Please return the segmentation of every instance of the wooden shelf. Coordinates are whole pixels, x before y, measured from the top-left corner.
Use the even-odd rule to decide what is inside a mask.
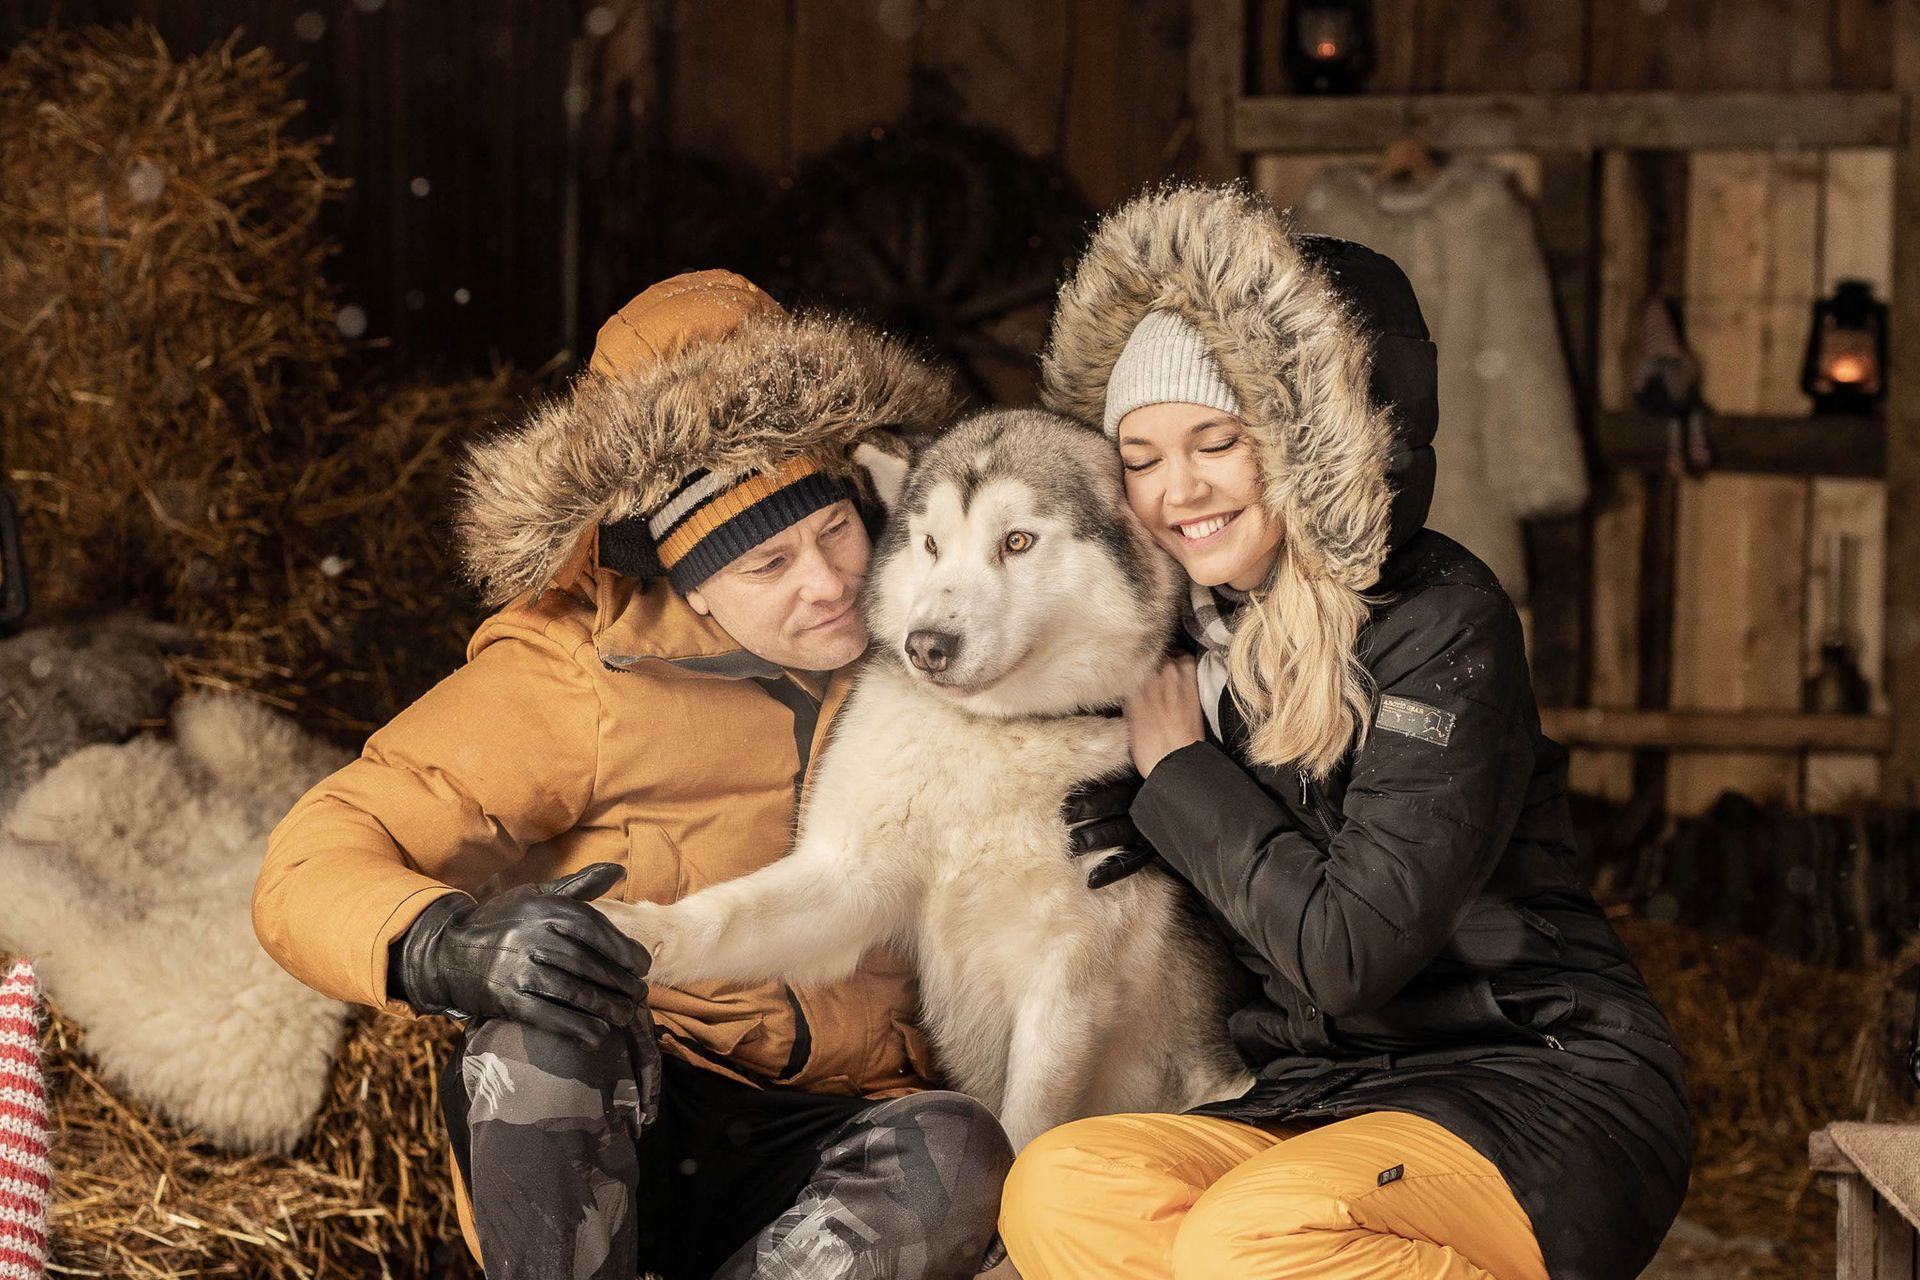
[[[1778,751],[1826,750],[1886,754],[1891,747],[1891,720],[1885,715],[1812,715],[1795,713],[1627,710],[1578,708],[1541,708],[1542,728],[1563,746]]]
[[[1238,97],[1230,106],[1231,147],[1240,153],[1358,151],[1377,150],[1396,138],[1413,135],[1441,151],[1501,150],[1701,150],[1747,148],[1895,147],[1905,139],[1904,95],[1889,91],[1820,91],[1812,92],[1658,92],[1529,94],[1286,95]]]
[[[1708,431],[1714,451],[1713,472],[1835,476],[1878,478],[1885,474],[1885,424],[1877,417],[1832,415],[1799,417],[1710,416]],[[1635,412],[1601,412],[1595,419],[1596,442],[1601,460],[1615,469],[1656,469],[1665,466],[1668,446],[1669,419]]]

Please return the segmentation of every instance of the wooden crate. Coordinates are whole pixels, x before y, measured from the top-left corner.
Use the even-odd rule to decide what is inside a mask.
[[[1916,1230],[1900,1212],[1878,1194],[1825,1129],[1812,1134],[1809,1140],[1810,1167],[1817,1173],[1831,1177],[1837,1197],[1837,1280],[1916,1280]]]

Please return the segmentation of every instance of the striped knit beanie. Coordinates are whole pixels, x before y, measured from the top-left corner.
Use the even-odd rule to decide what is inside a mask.
[[[40,1010],[39,989],[32,963],[23,959],[14,963],[0,987],[0,1280],[42,1280],[48,1256],[48,1231],[51,1178],[48,1106],[39,1048]]]
[[[795,457],[770,470],[728,479],[702,468],[685,475],[659,506],[640,517],[659,563],[676,590],[683,594],[694,589],[734,559],[811,514],[840,501],[858,498],[851,481],[823,472],[807,458]]]
[[[1197,404],[1235,415],[1240,413],[1238,398],[1222,375],[1200,332],[1188,321],[1171,311],[1150,310],[1135,327],[1109,375],[1103,417],[1104,430],[1110,438],[1116,436],[1121,419],[1132,410],[1150,405],[1174,402]]]

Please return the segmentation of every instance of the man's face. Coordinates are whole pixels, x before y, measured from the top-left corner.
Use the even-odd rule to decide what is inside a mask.
[[[869,563],[870,542],[852,502],[842,501],[809,516],[744,553],[685,596],[696,611],[715,620],[748,651],[784,667],[811,670],[832,670],[850,663],[864,652],[868,638],[858,605],[860,587]]]

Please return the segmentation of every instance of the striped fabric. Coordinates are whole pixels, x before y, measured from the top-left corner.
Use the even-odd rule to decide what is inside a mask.
[[[729,482],[704,469],[689,473],[659,507],[645,516],[648,533],[655,545],[660,563],[681,592],[696,587],[735,558],[812,513],[855,494],[848,481],[823,473],[810,459],[795,456],[771,471],[754,473]]]
[[[37,979],[31,961],[16,961],[0,988],[0,1280],[43,1280],[47,1260],[51,1170],[49,1154],[49,1120],[45,1082],[39,1054],[40,1003]]]
[[[1234,619],[1251,596],[1224,584],[1213,588],[1190,581],[1190,592],[1183,611],[1183,626],[1199,648],[1196,676],[1202,708],[1216,739],[1223,737],[1219,717],[1219,705],[1228,682],[1226,656],[1231,643]]]

